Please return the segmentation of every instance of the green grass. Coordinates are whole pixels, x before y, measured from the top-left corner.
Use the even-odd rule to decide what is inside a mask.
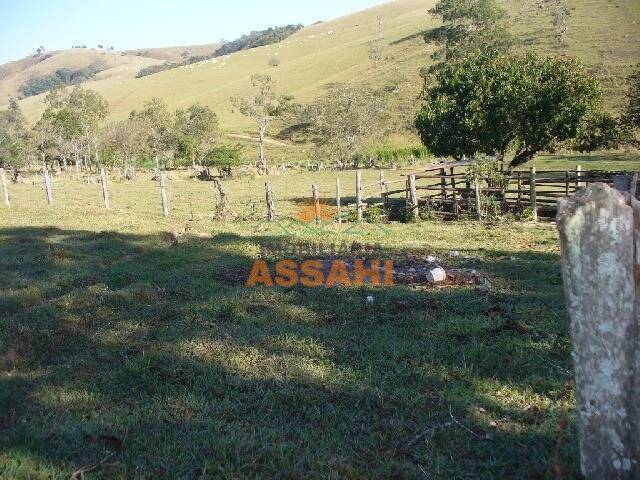
[[[80,183],[71,177],[55,179],[55,207],[48,207],[40,185],[11,185],[13,206],[0,208],[0,407],[0,479],[68,478],[78,468],[98,465],[85,478],[424,478],[423,470],[429,478],[553,478],[554,464],[559,460],[570,477],[577,474],[577,444],[569,342],[555,229],[550,223],[485,225],[474,222],[367,225],[349,233],[349,226],[328,225],[316,233],[302,228],[287,234],[260,221],[263,179],[247,177],[224,182],[234,210],[248,209],[251,201],[261,206],[254,220],[248,213],[233,222],[212,221],[211,184],[177,177],[168,182],[173,208],[170,218],[161,217],[157,184],[142,176],[132,185],[111,179],[112,211],[102,210],[99,185]],[[350,246],[354,241],[377,248],[373,255],[407,263],[434,254],[448,267],[475,269],[491,282],[488,291],[465,284],[440,287],[398,285],[390,288],[245,288],[243,282],[261,251],[269,259],[313,256],[316,249],[342,247],[340,256],[353,258]],[[271,178],[280,215],[293,212],[310,196],[310,183],[317,182],[325,197],[330,197],[336,172],[290,174]],[[558,424],[563,417],[570,421],[558,460],[555,453]],[[341,173],[345,197],[349,195],[353,172]],[[365,183],[377,179],[377,171],[364,171]],[[462,256],[449,258],[449,250],[459,250]],[[364,300],[373,294],[373,306]]]
[[[578,164],[585,170],[626,171],[633,172],[640,171],[640,153],[636,151],[625,152],[621,151],[603,151],[601,152],[593,152],[589,154],[570,153],[560,154],[543,154],[539,155],[532,161],[522,167],[524,169],[534,165],[540,170],[574,170]]]

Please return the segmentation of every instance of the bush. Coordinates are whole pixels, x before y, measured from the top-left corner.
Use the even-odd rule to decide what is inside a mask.
[[[416,159],[423,159],[431,157],[431,154],[425,146],[413,146],[397,147],[389,145],[382,145],[384,146],[376,147],[368,152],[367,156],[372,158],[378,165],[389,165],[394,164],[402,165],[409,161],[412,156]]]
[[[363,219],[368,223],[376,224],[381,223],[388,223],[388,216],[386,211],[383,206],[379,205],[373,205],[365,209],[363,213]]]
[[[268,65],[272,67],[276,67],[280,65],[281,64],[281,60],[277,57],[271,57],[268,62]]]
[[[207,167],[214,167],[219,169],[224,175],[231,175],[231,168],[242,164],[241,152],[243,147],[239,144],[233,145],[221,144],[211,149],[206,155],[203,160],[203,165]]]

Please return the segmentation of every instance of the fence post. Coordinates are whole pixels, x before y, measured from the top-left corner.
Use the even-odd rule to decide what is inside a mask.
[[[581,165],[577,165],[576,168],[576,180],[575,189],[576,191],[583,186],[584,186],[581,181],[582,173]]]
[[[356,200],[357,218],[358,222],[362,222],[363,218],[363,213],[362,190],[362,174],[361,170],[356,170]]]
[[[519,170],[517,173],[517,204],[518,208],[520,208],[522,201],[522,182],[521,173]]]
[[[336,177],[336,205],[337,223],[340,224],[342,223],[341,212],[341,198],[340,183],[340,179]]]
[[[570,195],[569,178],[569,172],[567,169],[565,172],[565,195],[568,197]]]
[[[441,196],[444,201],[447,198],[446,191],[446,172],[444,168],[440,168],[440,178]]]
[[[451,181],[452,192],[453,208],[453,212],[455,217],[457,218],[458,216],[458,204],[456,188],[456,183],[454,173],[454,167],[450,167]]]
[[[44,168],[43,172],[43,176],[48,204],[51,205],[53,204],[53,195],[52,190],[51,179],[47,168]]]
[[[274,208],[273,197],[270,183],[268,180],[265,184],[265,190],[267,210],[267,220],[270,222],[274,222],[276,214]]]
[[[475,197],[476,201],[476,209],[479,222],[480,221],[482,220],[481,201],[480,190],[477,176],[474,180]]]
[[[100,170],[102,190],[105,207],[107,210],[110,209],[109,195],[108,188],[108,179],[107,174],[104,168],[102,167],[101,166]]]
[[[387,193],[388,191],[388,187],[386,183],[385,178],[384,170],[380,170],[380,185],[381,197],[385,205],[385,207],[388,203],[388,197]]]
[[[4,199],[6,206],[10,206],[10,202],[6,178],[5,170],[3,168],[1,169],[0,170],[0,180],[2,183],[4,194]]]
[[[217,178],[213,178],[213,185],[217,192],[219,197],[219,201],[216,207],[216,215],[219,216],[223,215],[227,209],[227,197],[223,187],[222,182]]]
[[[578,404],[581,471],[586,480],[612,478],[628,480],[640,478],[640,383],[637,379],[640,375],[640,292],[636,283],[640,269],[640,259],[633,245],[640,240],[640,202],[599,182],[569,198],[558,200],[558,227],[560,234],[563,271],[567,308],[571,321],[571,336]]]
[[[169,214],[169,207],[166,194],[166,188],[165,184],[164,173],[162,170],[158,170],[160,186],[162,207],[163,211],[163,214],[166,218]]]
[[[530,203],[532,210],[533,221],[537,223],[538,217],[537,208],[536,185],[536,171],[535,167],[531,167],[530,172]]]
[[[314,210],[315,222],[318,226],[321,223],[319,194],[317,186],[314,183],[312,186],[312,191],[314,206]]]
[[[639,172],[635,172],[632,177],[630,189],[630,194],[632,198],[636,198],[637,187],[639,174],[637,173]]]
[[[411,174],[408,178],[409,192],[410,199],[410,203],[414,220],[418,221],[420,217],[419,216],[419,209],[415,181],[415,175]]]

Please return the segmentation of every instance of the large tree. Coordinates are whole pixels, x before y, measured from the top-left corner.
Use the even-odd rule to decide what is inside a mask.
[[[369,136],[375,135],[375,129],[384,110],[385,98],[380,92],[364,86],[352,86],[344,84],[338,84],[330,87],[327,93],[306,109],[304,115],[314,138],[314,142],[320,155],[338,166],[348,165],[361,151],[364,140]]]
[[[99,126],[108,113],[108,104],[100,95],[93,91],[78,86],[71,90],[63,89],[57,89],[50,92],[45,98],[45,110],[35,127],[39,150],[44,154],[51,149],[51,143],[56,145],[58,154],[64,164],[72,153],[78,154],[82,151],[90,156],[92,152],[97,152],[97,146],[99,138]]]
[[[24,154],[27,147],[27,142],[28,138],[27,134],[26,121],[19,106],[15,100],[11,99],[8,109],[0,112],[0,168],[4,168],[7,166],[19,167],[24,161]]]
[[[195,164],[196,161],[201,161],[214,144],[216,140],[218,129],[218,119],[216,114],[208,107],[195,104],[185,110],[181,109],[177,110],[175,114],[174,129],[174,137],[177,149],[177,154],[182,158]]]
[[[128,119],[109,124],[104,133],[106,144],[112,147],[122,158],[122,163],[123,173],[126,174],[128,166],[136,159],[138,155],[145,151],[147,136],[146,126],[139,118]]]
[[[443,25],[426,32],[424,38],[426,42],[438,46],[432,55],[433,60],[443,60],[448,61],[464,57],[472,51],[491,50],[503,52],[507,51],[514,42],[514,38],[510,33],[508,27],[508,17],[506,11],[497,4],[495,0],[441,0],[428,12],[432,15],[442,19]]]
[[[270,76],[257,74],[251,77],[252,85],[256,91],[253,98],[246,99],[239,97],[232,97],[232,103],[242,114],[255,120],[258,126],[260,153],[260,166],[262,173],[268,173],[268,166],[264,148],[266,132],[271,123],[277,118],[281,118],[293,109],[293,97],[286,95],[277,95],[274,90],[274,81]]]
[[[171,149],[171,130],[173,118],[166,105],[162,99],[155,97],[144,103],[143,107],[140,111],[133,110],[130,115],[130,120],[137,120],[142,123],[146,138],[146,145],[158,164],[160,158]]]
[[[415,121],[423,142],[435,155],[459,158],[480,153],[503,156],[509,151],[515,152],[509,166],[514,167],[528,162],[537,152],[552,148],[558,143],[574,137],[583,118],[598,108],[602,99],[598,82],[587,75],[582,65],[575,60],[544,57],[531,53],[520,55],[507,55],[491,54],[471,56],[461,61],[444,65],[436,74],[436,84],[425,89],[424,104]]]
[[[635,129],[640,129],[640,64],[638,64],[633,72],[629,76],[627,80],[628,85],[628,89],[626,97],[627,103],[623,118],[626,124]]]

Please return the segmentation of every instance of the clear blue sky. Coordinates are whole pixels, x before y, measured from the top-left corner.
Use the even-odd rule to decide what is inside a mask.
[[[0,0],[0,63],[18,59],[35,51],[41,44],[48,50],[64,49],[79,44],[94,47],[99,44],[113,46],[116,50],[181,45],[212,43],[222,38],[231,40],[251,30],[258,30],[273,26],[294,23],[310,24],[320,20],[328,20],[378,4],[385,3],[384,0],[153,0],[39,0]]]

